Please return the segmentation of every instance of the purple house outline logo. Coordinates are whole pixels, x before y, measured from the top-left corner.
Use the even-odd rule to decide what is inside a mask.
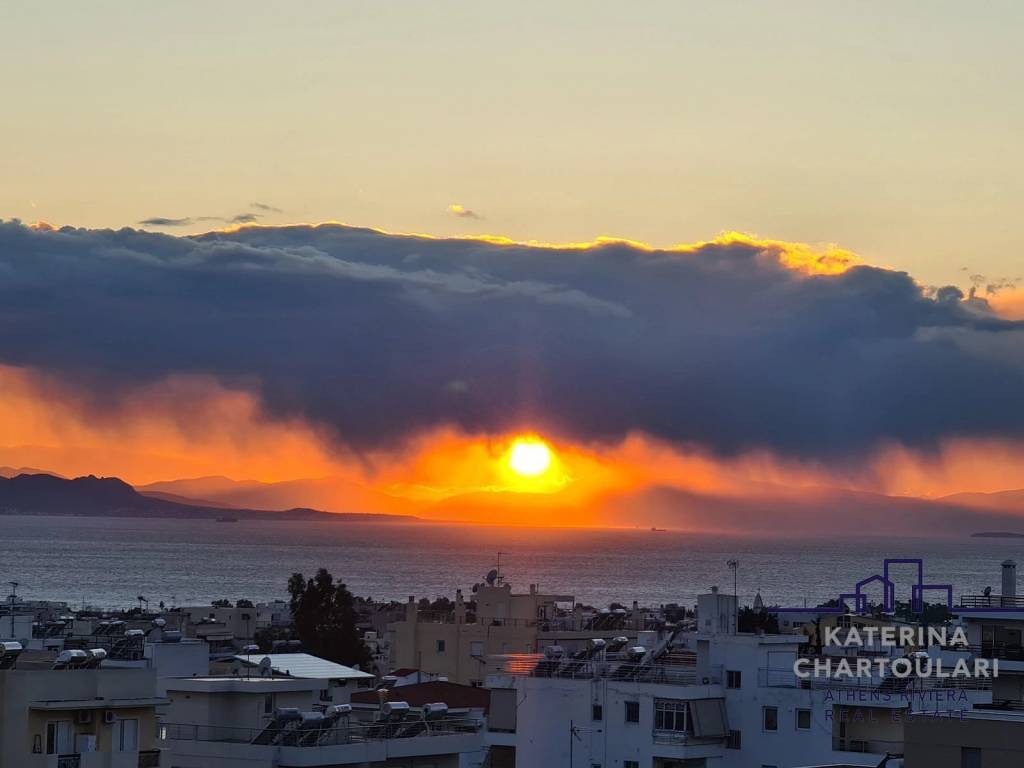
[[[866,613],[868,609],[868,597],[864,590],[867,586],[876,583],[882,584],[883,594],[882,611],[888,613],[894,613],[896,608],[895,583],[890,577],[890,568],[894,565],[915,565],[917,572],[917,580],[911,587],[911,611],[917,615],[924,611],[924,596],[926,592],[944,592],[946,608],[952,613],[963,614],[971,614],[995,612],[1008,613],[1024,613],[1024,607],[1003,607],[998,598],[994,598],[996,605],[980,607],[954,607],[953,584],[930,584],[924,582],[924,566],[922,558],[886,558],[883,562],[883,574],[874,574],[857,582],[854,586],[854,591],[838,595],[835,606],[812,608],[773,608],[772,611],[778,613],[800,613],[845,614],[850,600],[855,613]]]

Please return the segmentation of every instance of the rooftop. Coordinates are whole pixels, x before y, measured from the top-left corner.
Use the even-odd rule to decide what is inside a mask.
[[[267,658],[273,672],[295,678],[344,679],[372,679],[374,675],[305,653],[292,653],[272,654],[234,655],[234,659],[248,666],[257,667]]]
[[[422,683],[395,687],[387,690],[387,701],[405,701],[412,707],[421,707],[425,704],[443,702],[451,709],[483,709],[485,713],[490,709],[490,690],[444,681],[431,681]],[[364,690],[352,694],[351,698],[352,704],[364,704],[377,705],[381,702],[380,694],[376,691]]]

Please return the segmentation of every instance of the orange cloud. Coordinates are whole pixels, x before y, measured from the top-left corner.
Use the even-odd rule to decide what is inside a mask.
[[[0,465],[35,466],[71,476],[86,474],[117,476],[137,485],[161,480],[212,475],[271,482],[323,477],[315,497],[288,498],[287,507],[302,504],[350,511],[408,513],[435,518],[545,525],[644,524],[649,510],[622,502],[652,489],[667,489],[705,499],[774,499],[784,519],[786,500],[809,499],[826,487],[932,498],[963,491],[989,492],[1024,487],[1024,445],[1009,441],[951,440],[930,456],[891,445],[860,469],[845,471],[816,462],[785,460],[763,450],[724,460],[695,449],[685,449],[636,433],[615,444],[574,444],[545,438],[552,452],[552,465],[537,481],[508,472],[508,450],[518,435],[532,433],[528,425],[507,435],[473,435],[447,428],[415,436],[397,449],[358,455],[331,441],[313,425],[297,420],[271,420],[264,414],[257,395],[201,377],[177,377],[128,393],[114,410],[96,410],[92,403],[54,379],[31,370],[0,366]]]
[[[1010,320],[1024,320],[1024,288],[1017,288],[1011,290],[1007,289],[985,296],[987,301],[1000,316]]]

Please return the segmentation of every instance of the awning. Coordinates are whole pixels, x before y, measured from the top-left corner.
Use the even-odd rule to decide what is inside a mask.
[[[29,708],[35,710],[58,710],[115,709],[160,706],[168,705],[171,701],[165,697],[150,697],[134,699],[104,699],[100,698],[79,700],[48,700],[31,702]]]
[[[698,737],[709,738],[725,737],[727,733],[727,725],[725,705],[724,699],[701,699],[689,701],[693,734]]]

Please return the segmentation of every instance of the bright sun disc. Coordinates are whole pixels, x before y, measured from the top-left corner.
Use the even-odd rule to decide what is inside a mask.
[[[510,451],[508,459],[508,465],[512,471],[519,475],[527,477],[534,477],[543,473],[550,467],[552,458],[550,449],[543,441],[532,439],[519,439],[514,442]]]

